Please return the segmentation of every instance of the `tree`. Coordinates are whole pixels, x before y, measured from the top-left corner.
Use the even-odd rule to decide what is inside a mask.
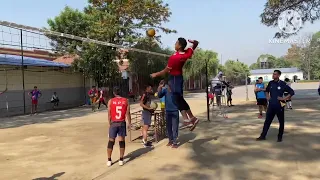
[[[279,16],[283,11],[292,9],[297,11],[301,13],[302,21],[303,23],[307,22],[311,22],[312,23],[320,18],[320,1],[316,0],[268,0],[265,5],[263,12],[260,16],[261,18],[261,22],[265,25],[269,27],[275,27],[278,25],[277,22]],[[279,32],[274,36],[278,38],[283,37],[288,37],[294,34],[286,34],[282,32]]]
[[[89,0],[88,5],[83,12],[67,7],[56,17],[48,20],[49,30],[62,32],[78,36],[85,37],[114,44],[123,45],[131,47],[136,45],[139,41],[143,40],[145,35],[142,30],[148,27],[157,27],[157,31],[162,31],[166,33],[173,33],[177,31],[163,27],[162,23],[167,22],[171,14],[168,7],[168,4],[164,4],[162,0],[152,1],[130,0],[121,1],[103,0]],[[93,78],[100,86],[120,76],[117,65],[114,61],[119,54],[119,50],[108,46],[98,45],[99,44],[77,41],[55,36],[48,36],[52,41],[53,49],[62,54],[77,54],[79,58],[74,62],[73,66],[77,69],[82,70],[88,76]],[[159,40],[160,36],[154,37]]]
[[[191,77],[192,76],[200,76],[205,74],[206,70],[206,63],[209,63],[207,64],[208,70],[208,75],[209,77],[214,75],[216,73],[218,66],[219,63],[217,57],[217,53],[209,50],[205,50],[198,48],[200,49],[196,50],[192,58],[193,59],[188,60],[184,66],[184,77],[187,79]]]
[[[287,68],[292,67],[293,62],[292,64],[289,60],[288,62],[285,57],[282,57],[278,58],[272,55],[266,54],[261,54],[257,60],[257,62],[250,65],[250,69],[254,69],[269,68]],[[266,62],[266,66],[265,67],[261,67],[261,62]]]
[[[227,60],[224,66],[224,74],[228,80],[229,81],[233,84],[244,84],[247,78],[250,74],[250,72],[249,67],[245,64],[237,60],[238,61],[232,60]]]

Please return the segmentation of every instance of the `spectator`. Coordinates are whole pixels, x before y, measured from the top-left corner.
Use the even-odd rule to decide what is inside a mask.
[[[108,109],[108,107],[105,100],[106,94],[105,96],[106,92],[105,88],[101,88],[99,92],[99,102],[98,109],[100,109],[101,103],[107,107]]]
[[[59,99],[57,94],[58,93],[54,92],[51,99],[51,103],[53,103],[53,108],[58,107],[59,103]]]
[[[133,102],[135,102],[135,96],[132,90],[130,88],[129,92],[128,97],[129,95],[129,98],[133,99]]]
[[[38,90],[36,85],[35,87],[34,85],[34,89],[30,92],[29,91],[28,95],[31,96],[32,104],[31,111],[31,115],[36,114],[37,112],[38,100],[42,95],[41,91]]]
[[[227,106],[230,106],[228,107],[234,106],[232,103],[232,92],[233,86],[231,86],[231,82],[227,82],[228,85],[226,89],[227,102]]]
[[[96,106],[97,101],[99,96],[98,95],[98,89],[97,91],[96,86],[92,86],[92,90],[91,88],[88,93],[91,103],[92,111],[95,112]]]

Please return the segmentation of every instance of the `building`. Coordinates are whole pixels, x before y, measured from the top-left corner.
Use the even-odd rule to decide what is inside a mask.
[[[53,92],[57,92],[60,100],[59,108],[68,108],[77,107],[85,103],[86,96],[86,91],[89,87],[88,81],[84,78],[82,73],[73,71],[70,67],[70,65],[56,62],[45,59],[34,58],[28,57],[24,57],[24,67],[21,66],[22,60],[21,56],[11,55],[0,55],[0,91],[7,89],[9,90],[0,96],[0,117],[7,116],[18,115],[30,112],[31,106],[31,99],[28,94],[36,85],[42,93],[42,96],[39,100],[39,111],[52,110],[52,105],[50,102]]]
[[[272,75],[274,71],[275,70],[277,69],[281,71],[282,73],[280,79],[283,80],[286,78],[288,78],[291,80],[297,79],[302,80],[303,80],[303,72],[297,68],[276,68],[274,69],[261,69],[251,70],[250,73],[251,74],[249,77],[251,80],[251,82],[255,82],[259,77],[261,77],[265,80],[263,81],[271,81],[272,79]]]

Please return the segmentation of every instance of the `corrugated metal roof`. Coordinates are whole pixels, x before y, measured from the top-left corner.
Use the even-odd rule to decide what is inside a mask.
[[[279,70],[283,73],[290,73],[301,72],[298,68],[294,67],[295,68],[282,68],[266,69],[260,69],[252,70],[250,71],[251,75],[258,74],[271,74],[275,71],[273,70]]]
[[[55,62],[48,60],[40,59],[36,58],[24,57],[24,65],[27,66],[34,66],[51,67],[69,67],[71,66],[63,63]],[[21,66],[21,56],[9,55],[0,55],[0,65],[8,65],[17,66]]]

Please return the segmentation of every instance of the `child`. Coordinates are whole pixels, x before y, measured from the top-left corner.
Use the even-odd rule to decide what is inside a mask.
[[[173,148],[177,148],[178,146],[177,137],[178,139],[179,119],[179,111],[177,106],[173,101],[173,94],[171,91],[170,87],[168,85],[165,89],[165,82],[162,80],[159,85],[158,90],[158,97],[160,98],[165,97],[165,105],[166,103],[165,110],[166,120],[166,124],[168,135],[169,141],[167,145]]]
[[[291,98],[286,101],[287,109],[292,109],[292,103]],[[288,86],[291,87],[291,83],[289,79],[290,78],[285,78],[285,81]],[[289,93],[288,92],[284,92],[284,95],[285,97],[289,95]]]
[[[59,103],[59,99],[57,94],[58,93],[54,92],[51,99],[51,103],[53,103],[53,108],[58,107]]]
[[[230,86],[228,86],[226,91],[227,99],[227,106],[232,107],[230,106],[234,106],[232,103],[232,88],[234,88],[230,85],[231,83],[232,82],[228,82],[226,83]]]
[[[96,86],[92,86],[92,89],[89,90],[88,95],[91,101],[91,107],[93,112],[95,112],[96,104],[98,97],[98,89],[97,91]]]
[[[150,85],[146,85],[142,96],[140,102],[140,106],[143,108],[142,113],[142,120],[143,124],[142,133],[142,140],[144,147],[152,147],[151,143],[147,141],[148,132],[149,126],[150,128],[151,122],[152,112],[154,111],[151,107],[150,109],[152,90],[152,86]]]

